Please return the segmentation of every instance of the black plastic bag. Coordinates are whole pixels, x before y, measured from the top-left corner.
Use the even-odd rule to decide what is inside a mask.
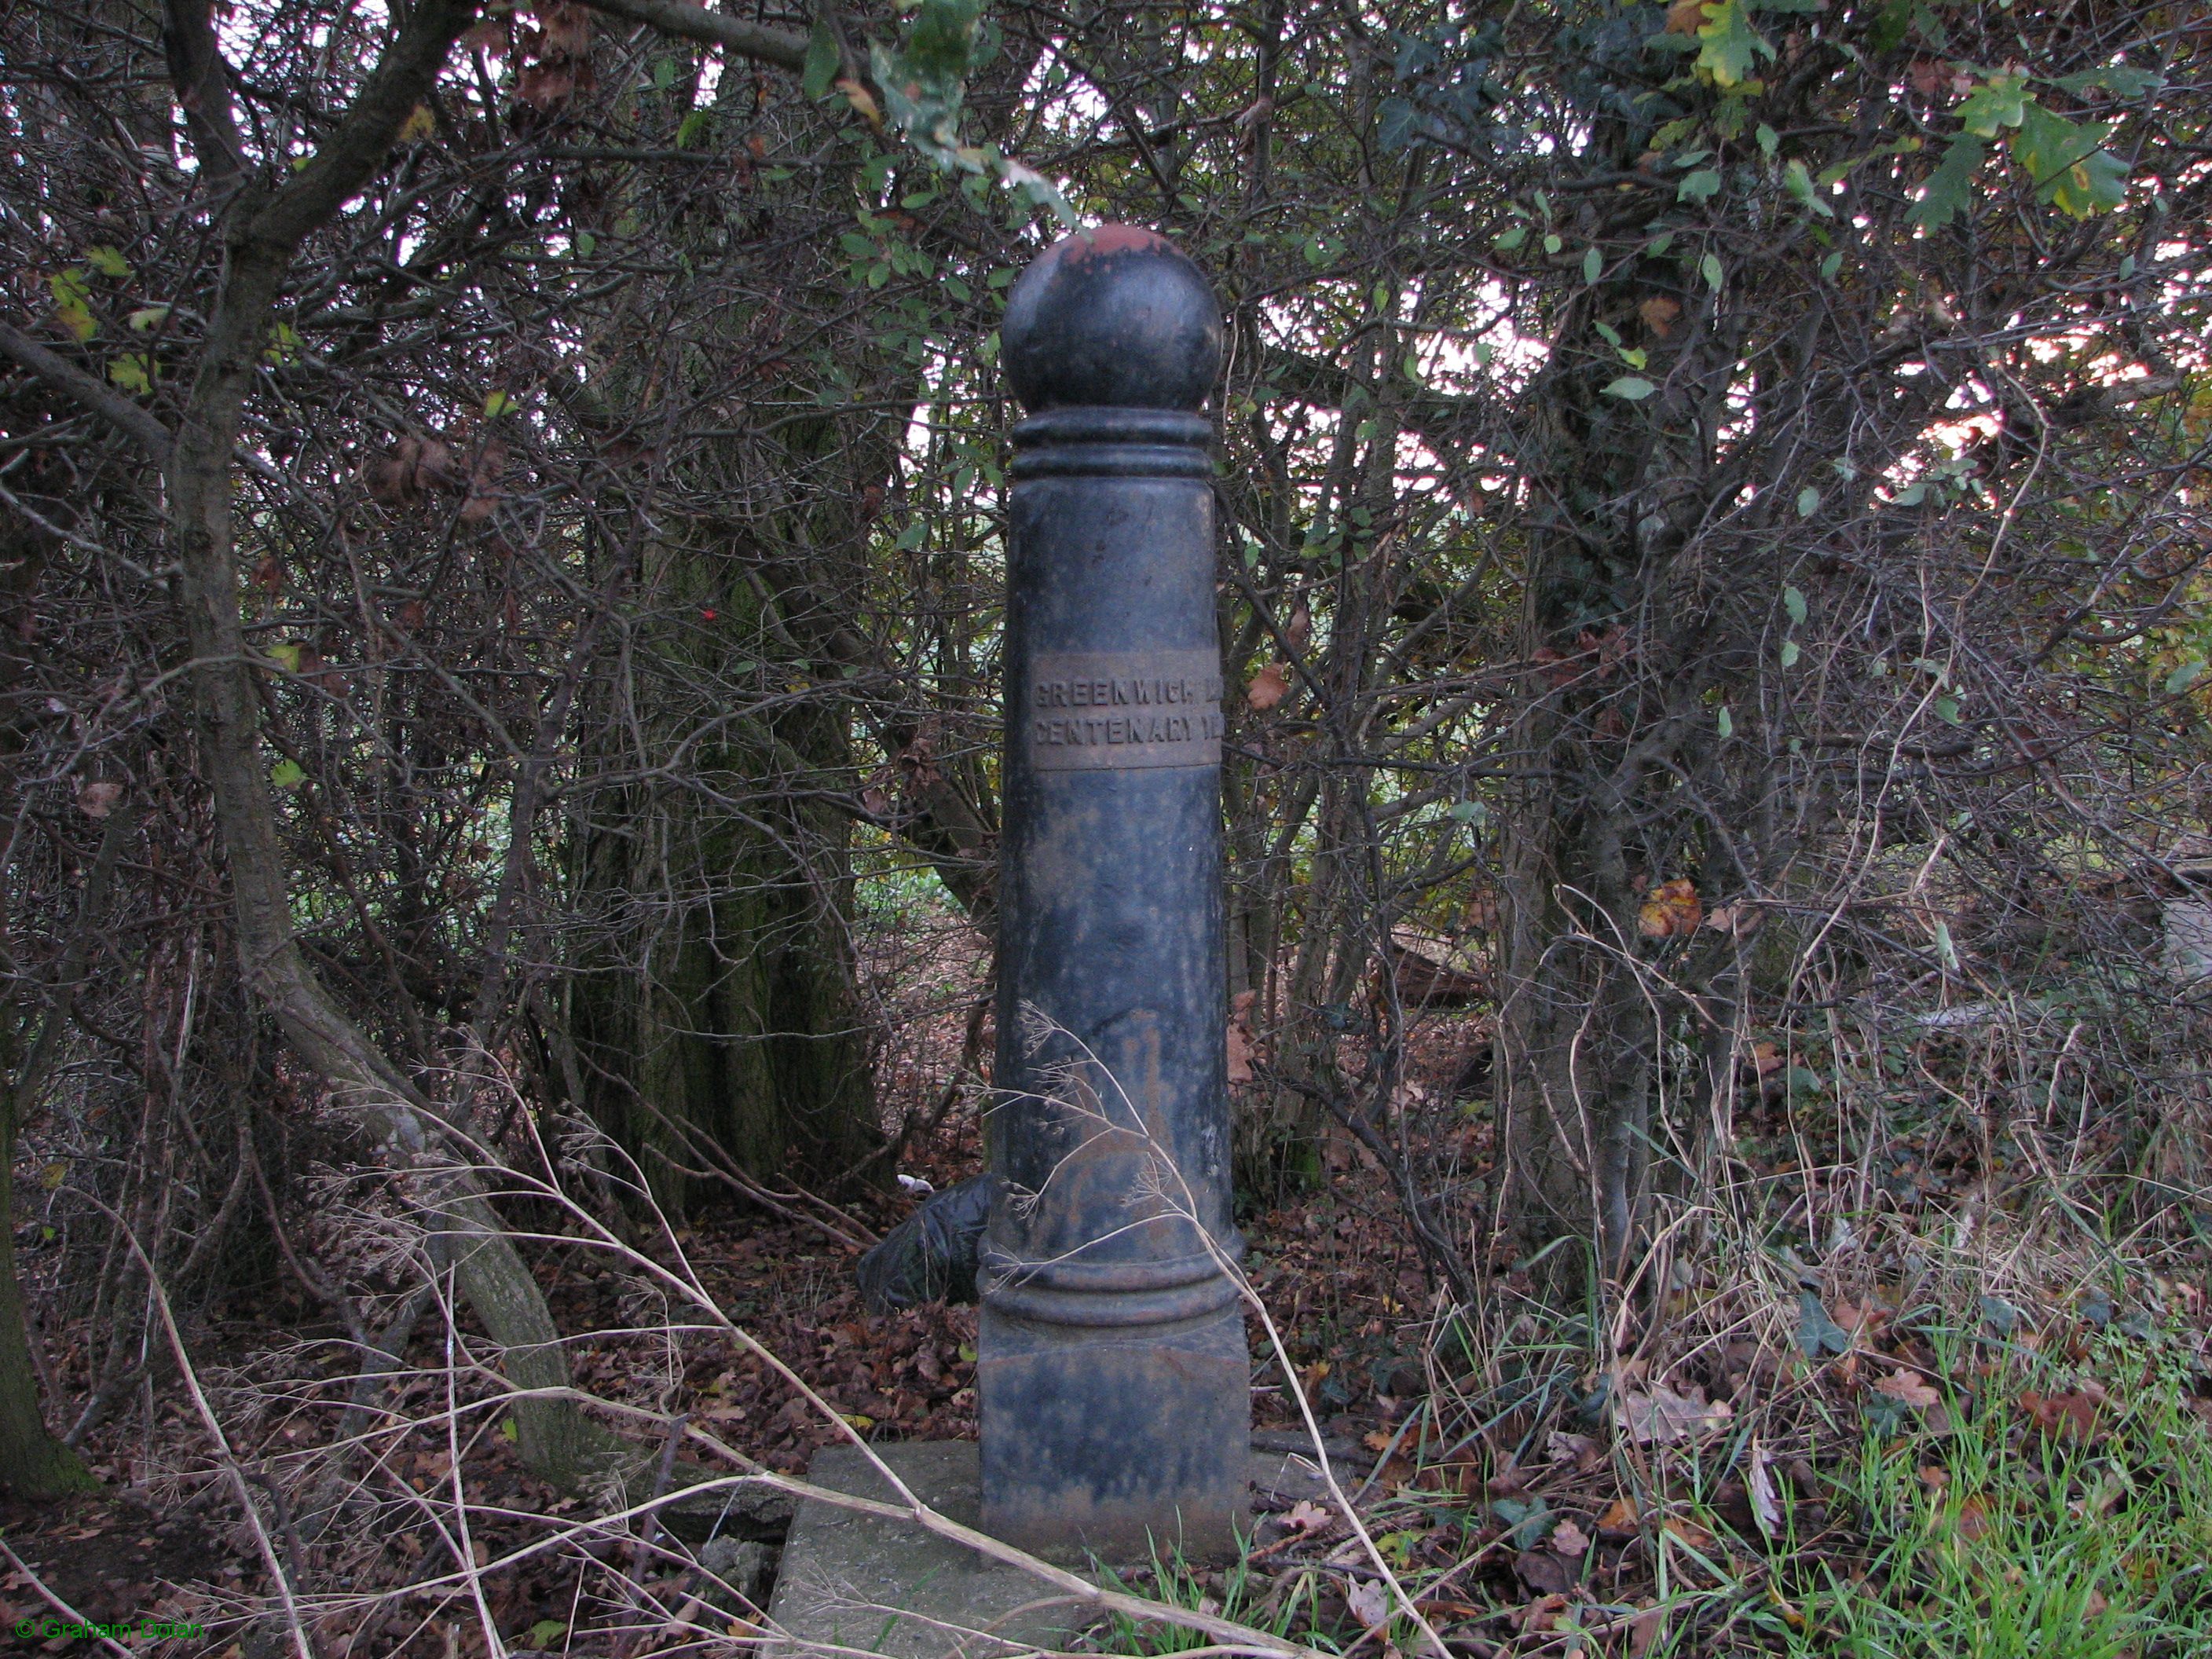
[[[864,1255],[855,1273],[867,1310],[878,1315],[939,1298],[957,1304],[976,1302],[979,1252],[997,1182],[988,1173],[970,1178],[933,1196]]]

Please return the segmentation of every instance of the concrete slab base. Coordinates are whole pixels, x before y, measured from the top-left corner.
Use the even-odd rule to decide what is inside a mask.
[[[809,1502],[798,1506],[769,1612],[789,1639],[775,1644],[781,1659],[839,1650],[880,1654],[890,1659],[988,1659],[1017,1649],[1062,1648],[1096,1617],[1087,1607],[1057,1600],[1050,1585],[916,1527]],[[875,1449],[915,1493],[951,1520],[975,1527],[981,1507],[977,1446],[967,1441],[893,1443]],[[1254,1451],[1251,1475],[1270,1509],[1322,1494],[1323,1486],[1309,1462],[1291,1453]],[[807,1478],[833,1490],[889,1502],[896,1496],[854,1447],[827,1448],[814,1458]]]

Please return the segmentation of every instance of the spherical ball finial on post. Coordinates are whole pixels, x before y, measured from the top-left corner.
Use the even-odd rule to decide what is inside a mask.
[[[1194,264],[1163,235],[1130,226],[1105,225],[1065,236],[1030,264],[1013,286],[1001,330],[1002,360],[1013,391],[1031,414],[1063,407],[1129,407],[1195,411],[1204,404],[1220,368],[1224,320],[1212,289]]]

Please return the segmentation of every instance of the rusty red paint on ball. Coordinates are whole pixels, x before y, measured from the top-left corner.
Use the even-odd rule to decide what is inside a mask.
[[[1074,264],[1089,258],[1122,252],[1162,248],[1172,251],[1174,246],[1162,234],[1142,228],[1121,224],[1108,224],[1070,234],[1047,251],[1044,259],[1058,258]]]

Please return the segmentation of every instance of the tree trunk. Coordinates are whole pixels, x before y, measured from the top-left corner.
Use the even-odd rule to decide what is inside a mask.
[[[679,1216],[699,1183],[681,1172],[720,1157],[758,1177],[794,1170],[808,1180],[836,1178],[861,1161],[878,1139],[866,1031],[860,1017],[848,925],[852,894],[848,820],[798,799],[807,780],[846,770],[848,743],[836,710],[805,706],[781,720],[736,722],[733,737],[712,745],[696,743],[699,711],[655,710],[652,682],[617,689],[647,704],[631,714],[657,750],[690,755],[685,775],[629,785],[614,794],[578,837],[577,891],[589,938],[570,1003],[590,1112],[637,1163],[656,1201]],[[717,620],[727,617],[732,596],[721,592]]]
[[[22,1038],[32,1028],[30,1009],[9,1010],[0,1020],[0,1491],[40,1501],[94,1488],[98,1484],[81,1459],[49,1431],[41,1412],[26,1308],[14,1251],[13,1169],[20,1118],[41,1091],[59,1035],[63,1008],[51,1006],[27,1053]],[[29,637],[28,621],[50,538],[11,512],[0,512],[0,710],[12,717],[28,676],[15,641]],[[66,952],[55,993],[66,999],[82,975],[91,939],[90,924],[102,909],[126,812],[116,811],[88,881],[76,934]],[[0,724],[0,752],[12,753],[20,746],[13,724]],[[0,915],[0,939],[12,932]]]

